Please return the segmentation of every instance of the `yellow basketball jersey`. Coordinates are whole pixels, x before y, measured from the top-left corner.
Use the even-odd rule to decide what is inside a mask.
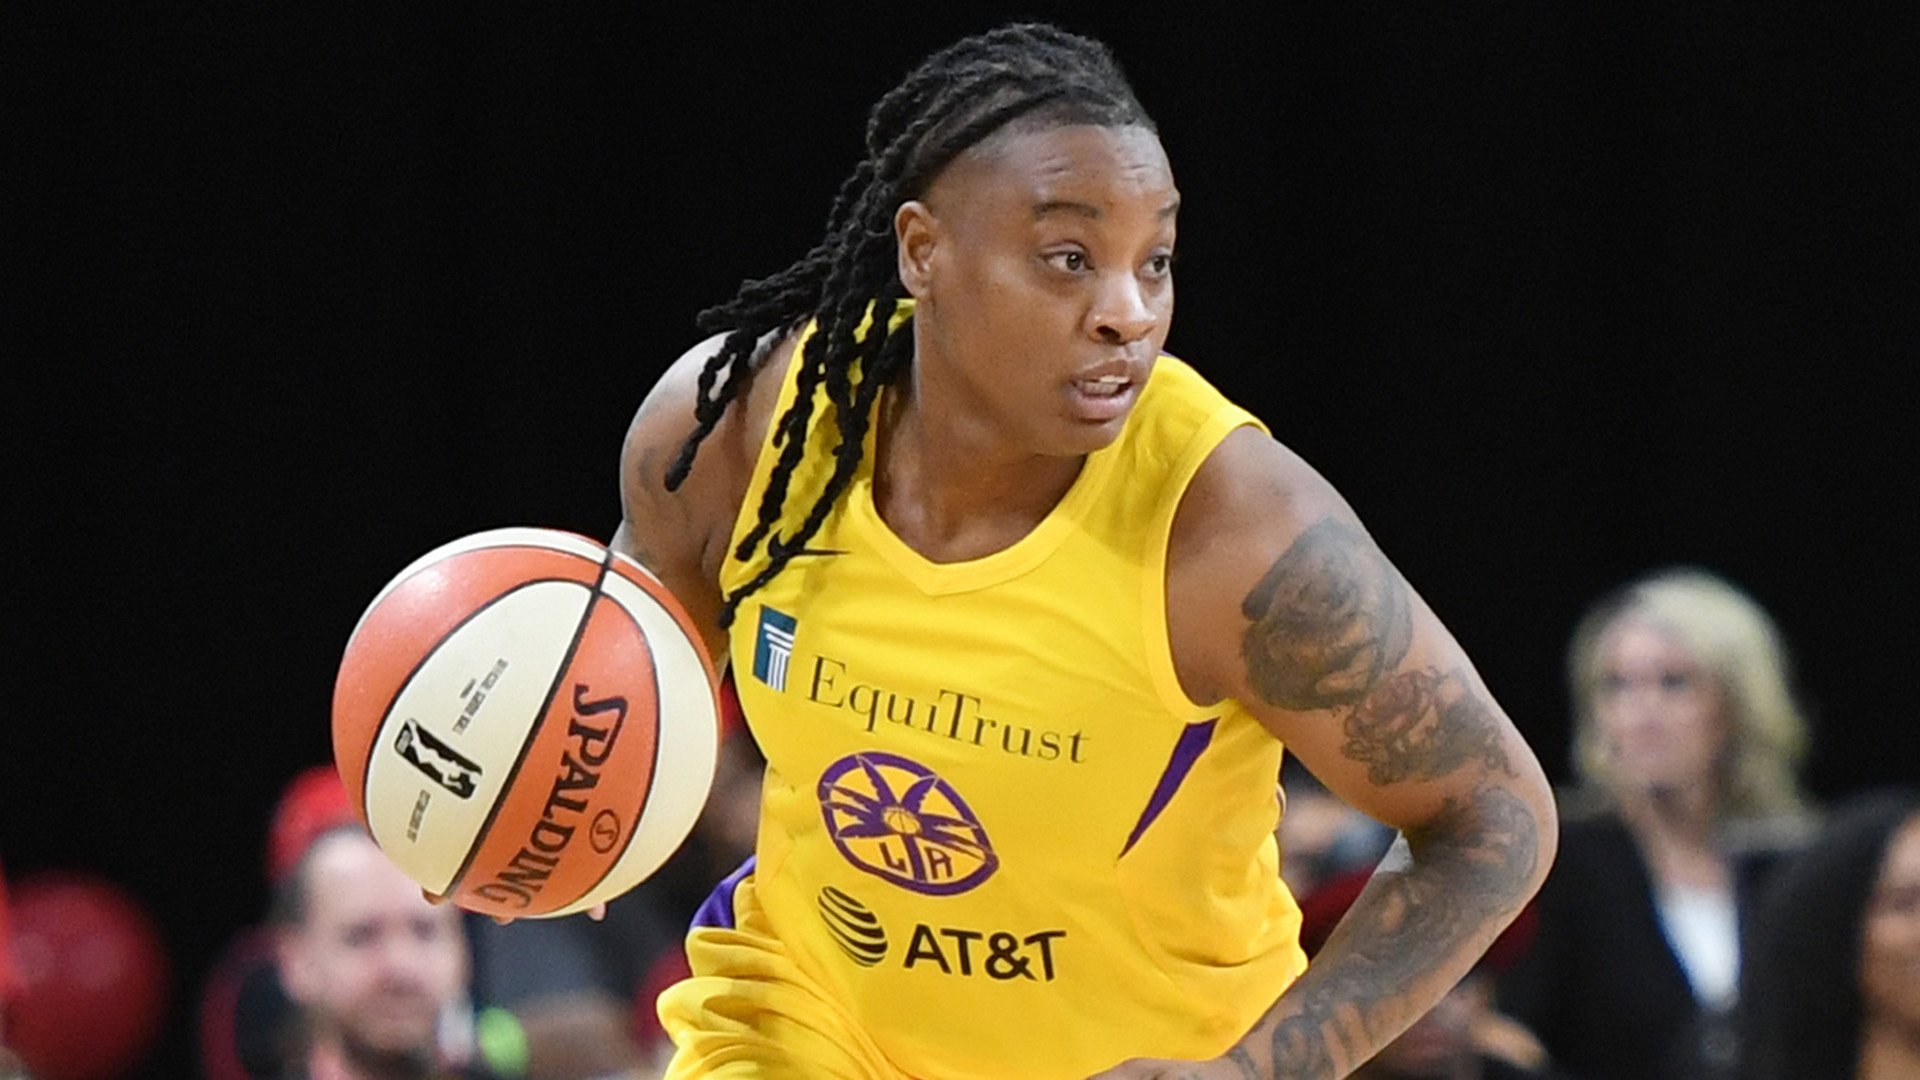
[[[973,561],[936,565],[906,546],[878,516],[872,494],[872,443],[847,493],[800,555],[739,609],[729,646],[744,711],[768,761],[753,889],[774,931],[806,974],[908,1075],[924,1078],[1084,1077],[1129,1056],[1208,1058],[1226,1051],[1306,964],[1297,942],[1299,911],[1278,878],[1273,837],[1281,745],[1236,704],[1194,705],[1175,678],[1166,631],[1164,564],[1172,515],[1195,470],[1231,429],[1257,422],[1179,361],[1162,355],[1118,441],[1093,455],[1052,513],[1012,547]],[[839,437],[823,394],[789,496],[784,536],[814,502]],[[751,527],[778,448],[764,446],[733,540]],[[765,565],[763,554],[747,565],[729,560],[721,584],[735,589]],[[786,374],[780,412],[795,395],[794,364]]]

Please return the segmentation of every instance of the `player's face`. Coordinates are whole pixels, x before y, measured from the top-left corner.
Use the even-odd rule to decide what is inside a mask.
[[[1145,128],[1076,125],[997,133],[959,157],[933,181],[923,201],[905,205],[897,219],[903,281],[917,300],[916,388],[927,407],[956,407],[992,438],[1027,452],[1074,456],[1103,446],[1116,438],[1166,339],[1173,310],[1172,259],[1178,198],[1168,161],[1157,137]]]
[[[1615,624],[1603,638],[1600,686],[1594,712],[1614,757],[1616,776],[1627,785],[1654,790],[1683,790],[1711,778],[1726,741],[1722,695],[1716,682],[1669,632],[1655,624],[1629,617]]]
[[[283,946],[282,972],[291,995],[309,1009],[323,1030],[336,1034],[347,1047],[383,1055],[421,1055],[433,1052],[441,1010],[461,992],[466,975],[466,949],[456,908],[427,904],[418,888],[366,838],[348,836],[328,839],[311,867],[309,912],[305,927],[290,934]]]
[[[1920,816],[1914,816],[1894,835],[1867,911],[1864,928],[1860,978],[1862,995],[1868,1014],[1905,1030],[1920,1030]]]

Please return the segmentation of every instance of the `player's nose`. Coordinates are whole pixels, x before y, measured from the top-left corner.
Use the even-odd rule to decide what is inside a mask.
[[[1159,323],[1160,313],[1147,296],[1138,277],[1130,272],[1114,272],[1101,277],[1089,315],[1093,335],[1106,344],[1119,345],[1129,344],[1148,336]]]

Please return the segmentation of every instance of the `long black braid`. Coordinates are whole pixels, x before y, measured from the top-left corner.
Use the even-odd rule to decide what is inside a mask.
[[[842,184],[828,217],[825,236],[805,256],[777,275],[745,282],[731,300],[699,313],[700,330],[727,335],[699,376],[694,429],[665,475],[669,491],[685,481],[697,451],[773,344],[810,321],[818,323],[801,356],[793,405],[776,421],[773,439],[781,453],[759,504],[757,524],[731,554],[744,562],[764,541],[769,565],[725,598],[720,625],[729,626],[741,601],[775,577],[816,532],[858,469],[876,396],[909,368],[914,354],[910,320],[891,328],[890,317],[906,294],[898,276],[893,221],[899,205],[922,196],[929,182],[960,154],[1016,119],[1039,125],[1153,126],[1106,46],[1045,24],[1015,24],[961,40],[927,58],[871,108],[866,130],[867,155]],[[785,509],[790,481],[804,451],[816,390],[824,384],[838,432],[834,469],[799,526],[784,537],[773,532]],[[869,329],[856,341],[855,332],[871,310]]]

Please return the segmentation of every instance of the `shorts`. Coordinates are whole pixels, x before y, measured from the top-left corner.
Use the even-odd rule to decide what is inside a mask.
[[[662,1026],[676,1047],[665,1075],[666,1080],[799,1080],[816,1077],[837,1080],[909,1080],[795,962],[773,934],[756,896],[750,872],[729,878],[703,908],[685,943],[692,976],[666,989],[656,1005]]]

